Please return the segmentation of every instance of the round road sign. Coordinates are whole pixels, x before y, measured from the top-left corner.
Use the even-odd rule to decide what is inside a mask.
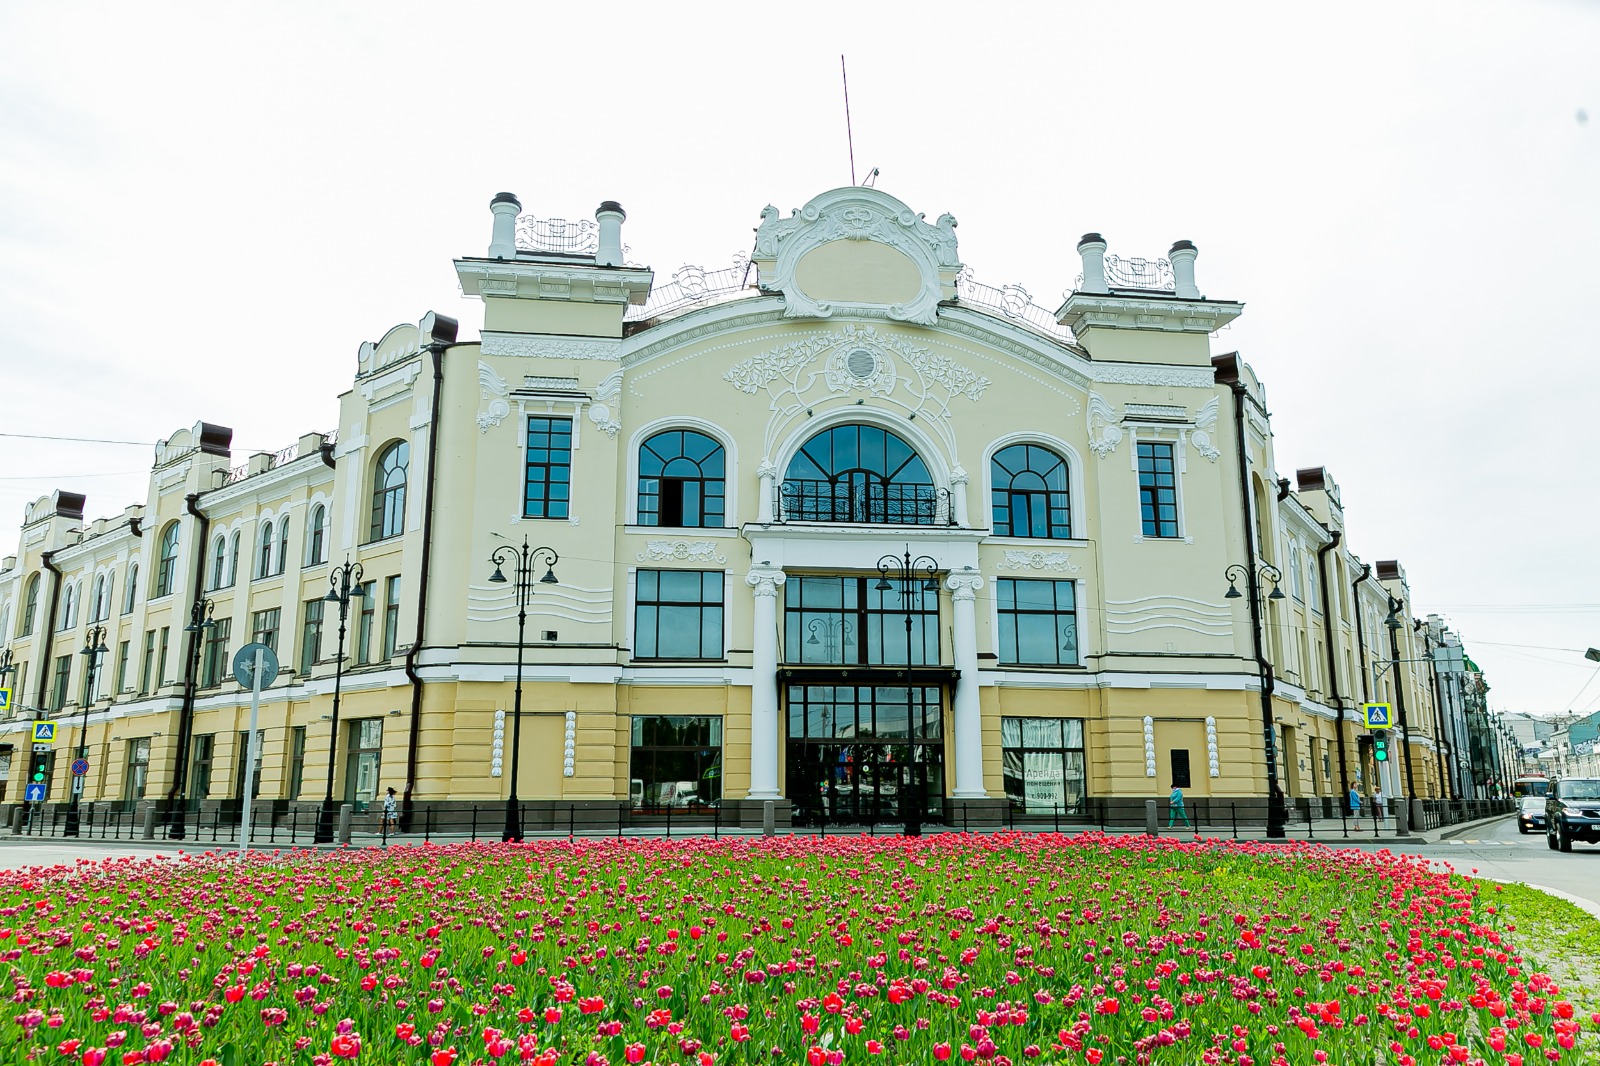
[[[71,765],[71,771],[74,776],[82,776],[86,775],[89,769],[89,763],[87,759],[79,758],[73,761]]]
[[[272,649],[261,643],[249,643],[239,649],[233,660],[234,676],[245,689],[251,689],[257,651],[262,653],[262,672],[259,687],[266,688],[275,680],[279,672],[279,661]]]

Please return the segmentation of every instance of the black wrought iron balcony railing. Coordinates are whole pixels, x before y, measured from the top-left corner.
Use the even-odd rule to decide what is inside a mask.
[[[869,484],[808,480],[786,480],[779,485],[776,512],[778,522],[851,523],[885,525],[954,525],[949,491],[930,484]]]

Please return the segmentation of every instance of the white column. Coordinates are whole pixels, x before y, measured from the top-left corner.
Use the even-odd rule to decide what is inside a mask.
[[[508,192],[502,192],[495,196],[490,205],[494,218],[491,243],[488,253],[489,258],[514,259],[516,255],[515,236],[516,219],[522,205],[515,195]]]
[[[750,799],[778,799],[778,705],[776,679],[777,664],[776,601],[778,590],[786,578],[782,569],[759,565],[747,574],[746,583],[753,588],[754,599],[753,608],[750,785],[747,795]]]
[[[970,478],[964,468],[958,465],[951,474],[951,487],[952,517],[955,525],[960,528],[969,528],[968,498],[967,493]]]
[[[757,523],[770,524],[774,521],[774,484],[776,479],[777,469],[769,459],[763,459],[757,470],[759,485],[757,515]]]
[[[1083,278],[1080,291],[1093,294],[1103,294],[1109,292],[1105,272],[1105,256],[1107,244],[1104,238],[1098,233],[1088,233],[1082,237],[1077,247],[1082,262]]]
[[[977,571],[966,568],[951,573],[945,584],[952,591],[954,663],[960,673],[954,700],[955,798],[976,799],[986,798],[983,782],[983,752],[975,609],[975,594],[986,582]]]

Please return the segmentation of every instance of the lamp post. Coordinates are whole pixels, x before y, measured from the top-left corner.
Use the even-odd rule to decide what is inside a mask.
[[[187,786],[189,746],[192,738],[192,719],[204,635],[217,627],[213,618],[214,602],[206,597],[195,601],[191,607],[191,621],[183,628],[191,641],[185,676],[185,695],[179,721],[174,782],[170,793],[167,813],[168,835],[170,839],[184,839],[186,830],[185,791]]]
[[[1272,582],[1272,589],[1266,599],[1279,602],[1285,598],[1280,587],[1282,572],[1270,564],[1261,563],[1254,570],[1242,564],[1232,564],[1225,569],[1224,577],[1230,584],[1224,598],[1237,599],[1244,595],[1237,588],[1237,581],[1242,578],[1246,580],[1249,596],[1253,649],[1260,677],[1260,698],[1267,781],[1268,801],[1266,834],[1269,839],[1285,837],[1286,798],[1279,784],[1277,771],[1278,747],[1272,707],[1273,671],[1264,651],[1263,622],[1261,611],[1261,586],[1264,581]]]
[[[1389,600],[1389,614],[1384,623],[1388,630],[1391,653],[1391,669],[1393,673],[1396,709],[1400,728],[1406,781],[1406,797],[1408,801],[1417,799],[1405,696],[1405,688],[1398,670],[1400,659],[1398,635],[1404,624],[1399,617],[1403,603],[1391,596]]]
[[[909,700],[913,660],[912,639],[913,619],[920,592],[938,592],[940,567],[936,560],[928,556],[910,557],[909,546],[902,556],[886,555],[879,559],[877,566],[880,578],[873,588],[879,592],[897,591],[904,609],[907,653],[905,672]],[[921,836],[925,802],[925,783],[922,765],[919,758],[921,746],[913,738],[909,738],[910,797],[900,796],[904,818],[904,836]]]
[[[364,599],[362,583],[364,572],[362,566],[348,560],[330,573],[330,592],[324,596],[324,602],[338,605],[338,620],[335,684],[332,709],[325,798],[321,807],[314,836],[314,843],[333,843],[338,808],[332,795],[336,762],[342,678],[342,667],[348,617],[351,601]]]
[[[536,583],[558,584],[553,568],[559,557],[553,548],[545,546],[530,548],[527,536],[520,547],[510,544],[502,545],[491,552],[490,561],[496,567],[489,579],[492,583],[514,582],[514,595],[518,610],[517,659],[514,703],[511,770],[502,841],[522,841],[518,792],[523,675],[527,606],[533,593],[534,575],[541,559],[545,561],[545,573]],[[514,579],[508,579],[501,569],[509,563],[514,567]]]
[[[75,758],[85,758],[87,754],[87,727],[90,708],[94,701],[98,673],[101,657],[110,650],[105,643],[106,627],[97,625],[87,629],[85,645],[78,653],[86,658],[86,673],[84,695]],[[64,836],[78,836],[80,832],[80,805],[82,777],[71,774],[69,787],[71,793],[64,830]]]

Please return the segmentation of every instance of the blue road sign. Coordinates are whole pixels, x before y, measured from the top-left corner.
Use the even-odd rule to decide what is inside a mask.
[[[1364,724],[1369,729],[1387,729],[1392,728],[1392,722],[1391,705],[1387,703],[1363,703],[1362,707]]]
[[[46,786],[43,784],[30,784],[26,785],[25,794],[25,802],[43,802],[46,796]]]
[[[56,722],[41,721],[32,723],[32,743],[37,744],[53,744],[56,739]]]
[[[91,766],[86,758],[78,758],[73,761],[71,765],[71,771],[74,776],[80,777],[86,774]]]
[[[5,687],[0,687],[0,712],[7,712],[11,709],[12,689]]]

